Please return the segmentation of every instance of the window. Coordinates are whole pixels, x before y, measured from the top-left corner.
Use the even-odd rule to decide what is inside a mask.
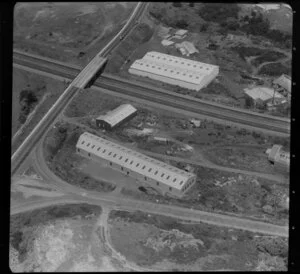
[[[139,163],[138,164],[137,162],[136,167],[138,167]]]
[[[128,158],[124,161],[127,163],[128,159]]]
[[[103,152],[104,154],[106,151],[106,149],[104,149]]]
[[[122,158],[122,156],[120,156],[119,159],[120,161]]]
[[[110,166],[112,166],[112,162],[110,162]]]
[[[173,182],[174,182],[178,179],[174,178]]]
[[[88,153],[89,158],[90,157],[90,153]]]
[[[181,181],[180,184],[181,186],[183,183],[183,181]]]
[[[122,172],[124,169],[122,166],[121,168]]]
[[[97,150],[98,151],[102,148],[100,147],[98,147]]]
[[[145,175],[144,179],[147,180],[147,177]]]
[[[80,152],[80,149],[78,147],[77,152]]]
[[[151,172],[152,168],[151,168],[147,171],[150,172]]]
[[[170,177],[170,174],[167,178],[167,181]]]
[[[84,144],[85,142],[86,141],[82,141],[81,144]]]
[[[145,169],[146,166],[144,165],[142,169]]]
[[[133,162],[132,160],[130,163],[130,166]]]
[[[172,187],[169,187],[169,190],[172,191]]]
[[[107,155],[111,155],[113,153],[111,152]]]
[[[88,143],[87,146],[88,148],[90,145],[90,143]]]
[[[94,145],[91,147],[94,148],[96,146]]]
[[[158,171],[156,169],[155,174],[156,176],[158,172]]]
[[[117,154],[114,154],[113,157],[115,158]]]
[[[166,174],[162,173],[161,177],[162,177]]]
[[[159,182],[157,182],[157,186],[159,186]]]

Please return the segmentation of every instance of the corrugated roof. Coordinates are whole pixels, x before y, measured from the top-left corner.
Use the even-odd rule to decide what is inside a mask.
[[[156,181],[161,182],[167,185],[180,190],[182,189],[188,179],[197,175],[185,171],[144,155],[140,153],[92,134],[85,132],[79,137],[76,147],[84,150],[90,153],[92,153],[100,157],[125,167],[138,173],[148,177]]]
[[[149,72],[153,74],[155,74],[166,77],[176,79],[190,83],[196,84],[200,84],[203,79],[206,75],[203,73],[197,72],[193,70],[188,70],[184,68],[181,68],[151,61],[149,60],[139,59],[141,60],[137,60],[132,64],[131,68],[136,69],[142,71]]]
[[[291,78],[287,75],[284,74],[279,77],[280,78],[275,79],[273,83],[276,84],[277,84],[284,88],[289,92],[291,92]]]
[[[220,68],[218,66],[205,63],[188,59],[170,55],[158,52],[153,51],[149,51],[142,59],[139,60],[149,60],[157,63],[161,63],[169,66],[173,66],[189,70],[193,70],[199,73],[209,74],[210,73],[215,69],[216,69]]]
[[[109,111],[106,115],[102,115],[97,118],[96,120],[102,120],[106,122],[112,126],[112,127],[114,126],[132,114],[137,111],[132,105],[128,104],[124,104],[111,111]]]
[[[175,35],[182,36],[188,32],[187,30],[181,29],[179,31],[178,29],[175,33]]]
[[[259,99],[263,101],[266,101],[274,97],[277,98],[282,98],[283,96],[277,92],[275,90],[275,96],[274,93],[274,89],[269,88],[265,87],[255,87],[257,88],[249,89],[248,88],[244,89],[244,90],[246,94],[255,100]]]

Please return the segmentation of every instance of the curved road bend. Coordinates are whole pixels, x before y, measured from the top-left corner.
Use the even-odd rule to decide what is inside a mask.
[[[22,163],[26,158],[36,143],[42,136],[53,122],[63,110],[77,92],[78,90],[75,85],[81,86],[86,84],[86,80],[82,78],[87,72],[90,64],[103,63],[102,57],[98,53],[85,68],[81,71],[48,111],[30,133],[19,147],[14,153],[11,158],[11,173],[14,174]],[[132,26],[138,18],[135,17],[142,15],[144,10],[148,3],[139,2],[133,12],[125,26],[121,30],[100,52],[100,54],[107,54],[114,47],[120,43],[119,39],[117,39],[121,34],[126,35]]]
[[[153,203],[144,201],[134,200],[117,195],[106,193],[96,193],[92,191],[87,191],[71,185],[63,181],[50,171],[44,162],[42,152],[41,150],[37,150],[35,162],[35,166],[40,175],[41,175],[58,189],[67,194],[68,195],[60,199],[54,200],[57,201],[66,202],[68,196],[72,197],[70,201],[77,202],[86,202],[86,203],[111,206],[118,209],[131,211],[138,210],[187,220],[200,221],[211,224],[216,225],[240,229],[267,234],[288,237],[288,226],[280,226],[258,221],[231,216],[197,210],[192,210],[188,208]],[[31,203],[34,208],[38,208],[40,202],[29,203],[29,211]],[[22,210],[26,211],[26,203],[22,206],[17,206],[18,211]],[[85,192],[85,196],[81,195]],[[14,210],[15,206],[11,208]]]

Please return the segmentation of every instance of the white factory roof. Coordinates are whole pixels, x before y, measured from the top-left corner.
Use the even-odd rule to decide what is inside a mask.
[[[97,120],[102,120],[106,122],[112,126],[114,126],[123,120],[130,115],[137,111],[132,105],[128,104],[124,104],[111,111],[107,112],[107,114],[106,115],[102,115],[97,118]]]
[[[257,87],[255,88],[250,89],[248,88],[244,89],[245,93],[253,99],[255,100],[259,99],[263,101],[266,101],[274,97],[277,98],[282,98],[283,96],[277,92],[275,90],[275,96],[274,93],[274,89],[269,88],[265,87]]]
[[[196,175],[169,165],[165,163],[149,157],[135,151],[92,134],[85,132],[80,137],[77,143],[76,147],[99,156],[100,157],[125,167],[138,173],[177,189],[181,190],[187,180]]]
[[[272,83],[279,85],[284,88],[289,92],[291,92],[291,79],[288,75],[282,74],[280,77],[273,81],[275,82]]]
[[[185,34],[189,31],[182,29],[178,30],[175,32],[175,35],[180,36],[186,35]]]
[[[200,84],[205,76],[205,75],[200,73],[193,70],[188,70],[184,68],[181,68],[160,63],[144,59],[139,59],[141,60],[137,60],[132,64],[131,68],[136,69],[142,71],[148,72],[162,76],[175,79],[179,79],[186,82],[196,84]]]
[[[216,68],[218,68],[218,66],[205,63],[175,56],[170,55],[158,52],[150,51],[144,56],[142,60],[148,60],[164,64],[168,66],[173,66],[188,70],[195,71],[199,73],[209,74],[210,73]]]

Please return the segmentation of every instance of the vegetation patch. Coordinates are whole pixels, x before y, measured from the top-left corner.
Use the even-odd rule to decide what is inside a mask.
[[[93,205],[86,204],[68,204],[56,206],[52,206],[45,208],[26,212],[13,215],[10,218],[10,245],[17,250],[19,254],[19,258],[20,262],[24,261],[29,250],[31,250],[37,231],[40,226],[49,224],[54,221],[68,218],[79,218],[83,220],[89,220],[101,214],[101,207]]]
[[[48,163],[50,169],[59,177],[65,181],[73,185],[89,190],[104,192],[109,192],[114,190],[115,186],[107,182],[97,180],[81,172],[78,168],[83,159],[80,155],[76,154],[76,144],[81,133],[85,132],[78,127],[73,126],[69,124],[63,123],[61,124],[57,124],[55,129],[52,129],[48,135],[45,140],[44,149],[45,157]]]
[[[120,211],[111,211],[109,217],[109,222],[111,225],[111,237],[115,248],[130,260],[140,265],[150,267],[153,265],[170,265],[173,271],[175,264],[177,269],[182,270],[214,270],[219,269],[250,270],[254,270],[261,261],[262,255],[268,256],[275,258],[276,255],[272,255],[267,250],[262,248],[258,239],[265,237],[265,236],[246,231],[226,228],[202,223],[194,223],[184,222],[178,219],[154,214],[150,214],[139,211],[132,212]],[[269,239],[278,247],[278,251],[272,254],[281,254],[285,261],[277,261],[278,267],[286,269],[287,245],[286,239],[277,237]]]
[[[279,76],[283,74],[291,75],[291,68],[287,66],[286,65],[279,62],[275,63],[274,63],[263,65],[260,69],[258,73],[258,74],[262,75],[275,76]]]

